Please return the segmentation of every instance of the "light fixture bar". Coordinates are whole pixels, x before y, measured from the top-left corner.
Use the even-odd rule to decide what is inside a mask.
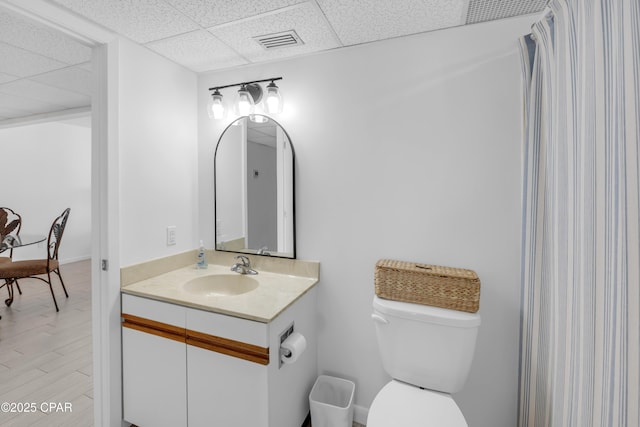
[[[226,85],[222,86],[212,87],[207,90],[212,91],[226,88],[240,86],[247,85],[255,83],[261,83],[282,80],[282,77],[273,77],[275,78],[270,78],[266,79],[250,81],[239,83]]]

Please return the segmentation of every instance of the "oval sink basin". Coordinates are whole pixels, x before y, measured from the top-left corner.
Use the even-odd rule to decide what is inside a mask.
[[[259,284],[257,280],[247,276],[236,274],[223,274],[219,275],[209,275],[190,280],[184,284],[184,290],[189,293],[201,296],[228,296],[244,294],[257,288]]]

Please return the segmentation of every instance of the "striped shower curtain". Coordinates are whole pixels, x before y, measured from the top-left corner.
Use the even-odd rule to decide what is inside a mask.
[[[522,306],[519,406],[519,425],[523,427],[546,426],[587,426],[640,427],[639,369],[640,363],[640,155],[640,0],[551,0],[547,13],[520,42],[523,62],[525,113],[523,173]]]

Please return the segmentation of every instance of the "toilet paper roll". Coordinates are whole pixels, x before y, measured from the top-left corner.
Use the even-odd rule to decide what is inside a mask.
[[[281,345],[281,359],[284,364],[291,364],[296,362],[300,356],[305,350],[307,345],[306,338],[301,334],[297,332],[293,332]]]

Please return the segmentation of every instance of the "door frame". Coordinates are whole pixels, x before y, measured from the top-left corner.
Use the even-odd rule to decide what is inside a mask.
[[[119,179],[118,98],[119,43],[116,35],[71,13],[60,7],[42,0],[0,0],[0,6],[59,31],[92,48],[92,88],[91,113],[92,121],[91,172],[91,219],[92,223],[91,250],[92,331],[93,339],[93,375],[94,425],[120,427],[125,425],[122,419],[120,305],[119,244]],[[108,268],[102,269],[104,259]]]

